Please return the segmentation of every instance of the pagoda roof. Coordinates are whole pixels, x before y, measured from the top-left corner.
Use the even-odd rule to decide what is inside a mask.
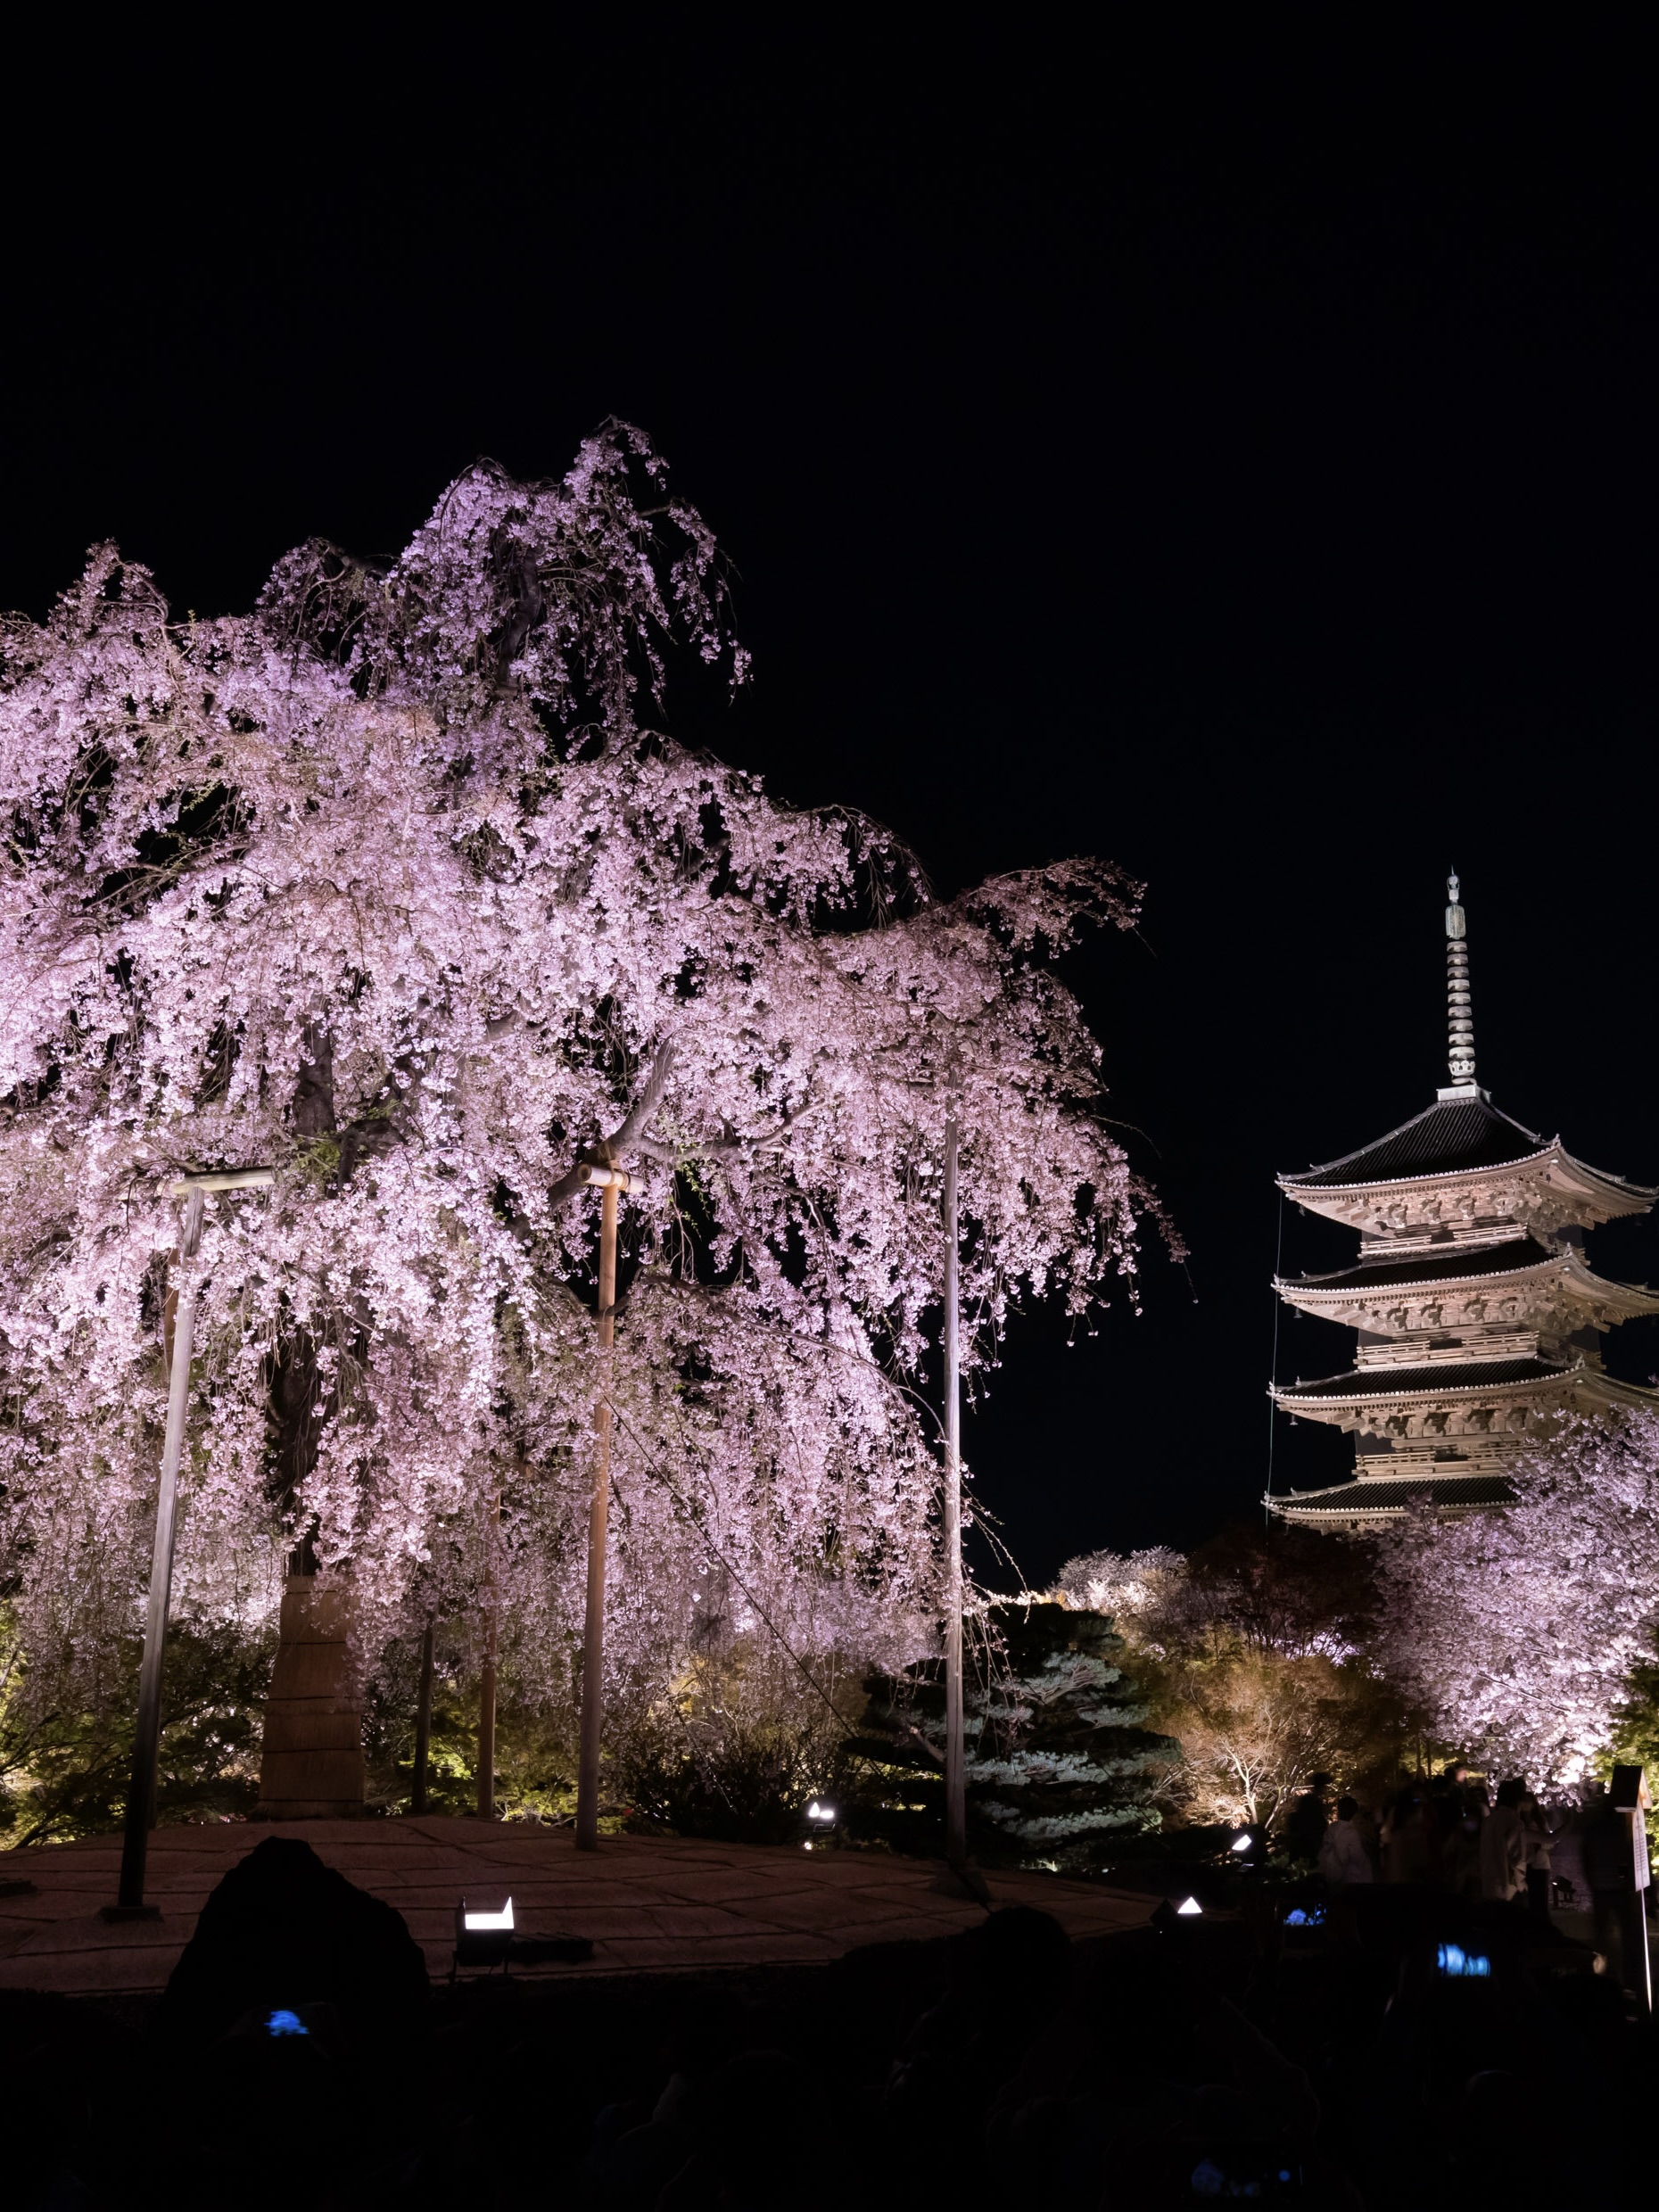
[[[1417,1396],[1434,1397],[1482,1392],[1493,1388],[1558,1381],[1588,1370],[1581,1360],[1569,1365],[1533,1357],[1504,1359],[1443,1362],[1414,1366],[1387,1366],[1356,1370],[1308,1382],[1275,1386],[1273,1395],[1283,1404],[1311,1399],[1337,1399],[1357,1401]]]
[[[1356,1517],[1399,1513],[1412,1504],[1424,1499],[1438,1506],[1470,1509],[1513,1504],[1515,1491],[1502,1475],[1440,1475],[1426,1473],[1413,1479],[1358,1479],[1321,1490],[1270,1494],[1266,1501],[1274,1512],[1284,1517],[1324,1517],[1334,1515]]]
[[[1565,1259],[1568,1253],[1527,1234],[1497,1242],[1471,1245],[1447,1243],[1420,1250],[1407,1259],[1366,1259],[1343,1270],[1284,1280],[1284,1288],[1339,1291],[1408,1283],[1433,1283],[1502,1275]]]
[[[1551,1143],[1492,1106],[1482,1092],[1464,1098],[1443,1099],[1381,1138],[1332,1162],[1277,1178],[1285,1188],[1336,1188],[1416,1178],[1514,1164],[1549,1151]]]
[[[1440,1292],[1486,1292],[1486,1287],[1556,1285],[1590,1308],[1629,1316],[1659,1312],[1659,1295],[1647,1286],[1614,1281],[1597,1275],[1576,1245],[1552,1247],[1528,1234],[1493,1243],[1469,1244],[1446,1243],[1418,1249],[1404,1258],[1363,1257],[1357,1266],[1333,1273],[1275,1279],[1275,1290],[1289,1302],[1317,1314],[1359,1309],[1371,1293],[1392,1290],[1429,1296]]]

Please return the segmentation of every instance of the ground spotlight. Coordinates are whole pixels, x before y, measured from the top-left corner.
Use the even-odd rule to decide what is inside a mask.
[[[465,1931],[511,1931],[514,1927],[513,1903],[510,1895],[499,1911],[475,1911],[468,1910],[464,1900],[462,1906],[462,1925]]]

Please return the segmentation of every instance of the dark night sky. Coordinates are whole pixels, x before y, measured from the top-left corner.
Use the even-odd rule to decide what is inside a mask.
[[[1646,52],[1579,29],[1555,45],[1400,13],[1217,45],[1212,12],[1167,12],[1160,51],[1048,29],[921,31],[824,17],[772,43],[702,25],[513,47],[499,18],[386,68],[391,21],[277,54],[51,53],[12,95],[1,602],[39,612],[100,536],[153,565],[177,607],[243,607],[278,552],[313,532],[388,555],[475,454],[546,475],[611,410],[646,425],[740,567],[739,619],[759,679],[732,710],[670,696],[669,725],[764,773],[787,797],[854,801],[911,837],[941,887],[1077,848],[1108,854],[1150,883],[1142,937],[1097,945],[1077,961],[1121,1115],[1193,1248],[1187,1273],[1150,1257],[1143,1311],[1071,1348],[1043,1320],[1020,1325],[967,1449],[1024,1566],[1039,1576],[1081,1547],[1195,1540],[1255,1506],[1267,1472],[1276,1168],[1337,1156],[1427,1104],[1443,1075],[1442,877],[1455,862],[1469,911],[1480,1073],[1503,1107],[1605,1168],[1659,1181],[1651,1065],[1655,201]],[[1277,1479],[1337,1480],[1347,1451],[1324,1431],[1283,1428]],[[1281,1373],[1333,1369],[1343,1339],[1284,1316]],[[1659,1229],[1606,1232],[1607,1270],[1659,1278]],[[1323,1264],[1331,1232],[1287,1217],[1286,1265]],[[1659,1344],[1629,1328],[1614,1364],[1645,1379]]]

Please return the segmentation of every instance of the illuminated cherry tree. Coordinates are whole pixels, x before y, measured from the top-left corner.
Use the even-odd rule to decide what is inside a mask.
[[[897,1664],[934,1605],[936,1457],[916,1388],[938,1319],[940,1164],[947,1095],[960,1102],[968,1358],[984,1358],[1013,1302],[1054,1297],[1079,1318],[1132,1270],[1143,1197],[1102,1121],[1098,1047],[1049,962],[1086,920],[1130,919],[1135,888],[1090,862],[1026,872],[940,902],[902,844],[852,811],[788,809],[748,776],[643,727],[673,652],[689,650],[742,682],[714,543],[640,433],[607,425],[561,482],[523,485],[483,465],[458,479],[396,563],[376,570],[317,542],[284,558],[251,615],[175,621],[148,574],[104,546],[41,628],[13,616],[1,635],[0,764],[9,839],[0,906],[0,1305],[5,1563],[34,1647],[86,1655],[129,1621],[144,1572],[164,1407],[161,1345],[181,1171],[272,1166],[275,1187],[210,1199],[203,1234],[177,1603],[209,1618],[263,1616],[293,1547],[351,1579],[367,1646],[491,1589],[523,1664],[553,1678],[579,1617],[594,1394],[592,1215],[583,1161],[625,1167],[610,1644],[618,1669],[667,1666],[714,1602],[809,1652],[846,1647]]]
[[[1438,1523],[1425,1516],[1405,1526],[1384,1551],[1383,1653],[1392,1671],[1424,1699],[1445,1739],[1502,1773],[1523,1773],[1539,1789],[1564,1789],[1582,1781],[1610,1739],[1632,1665],[1651,1655],[1659,1620],[1659,1414],[1641,1412],[1575,1424],[1515,1468],[1518,1502],[1505,1513]]]

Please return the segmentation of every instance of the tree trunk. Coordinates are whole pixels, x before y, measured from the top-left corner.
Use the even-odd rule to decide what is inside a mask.
[[[338,1587],[318,1593],[310,1531],[304,1529],[291,1556],[281,1607],[278,1651],[265,1712],[258,1819],[353,1818],[364,1810],[366,1787],[359,1707],[352,1678],[348,1637],[348,1592]],[[283,1346],[271,1377],[271,1412],[276,1433],[278,1502],[286,1508],[316,1464],[320,1424],[314,1413],[319,1381],[314,1344],[299,1332]],[[311,1143],[335,1131],[331,1041],[326,1026],[307,1025],[292,1112],[296,1136]]]
[[[352,1680],[347,1634],[348,1593],[337,1587],[318,1593],[312,1575],[290,1572],[283,1595],[279,1641],[269,1698],[265,1708],[260,1797],[255,1818],[288,1820],[357,1817],[364,1811],[366,1787],[360,1716]]]

